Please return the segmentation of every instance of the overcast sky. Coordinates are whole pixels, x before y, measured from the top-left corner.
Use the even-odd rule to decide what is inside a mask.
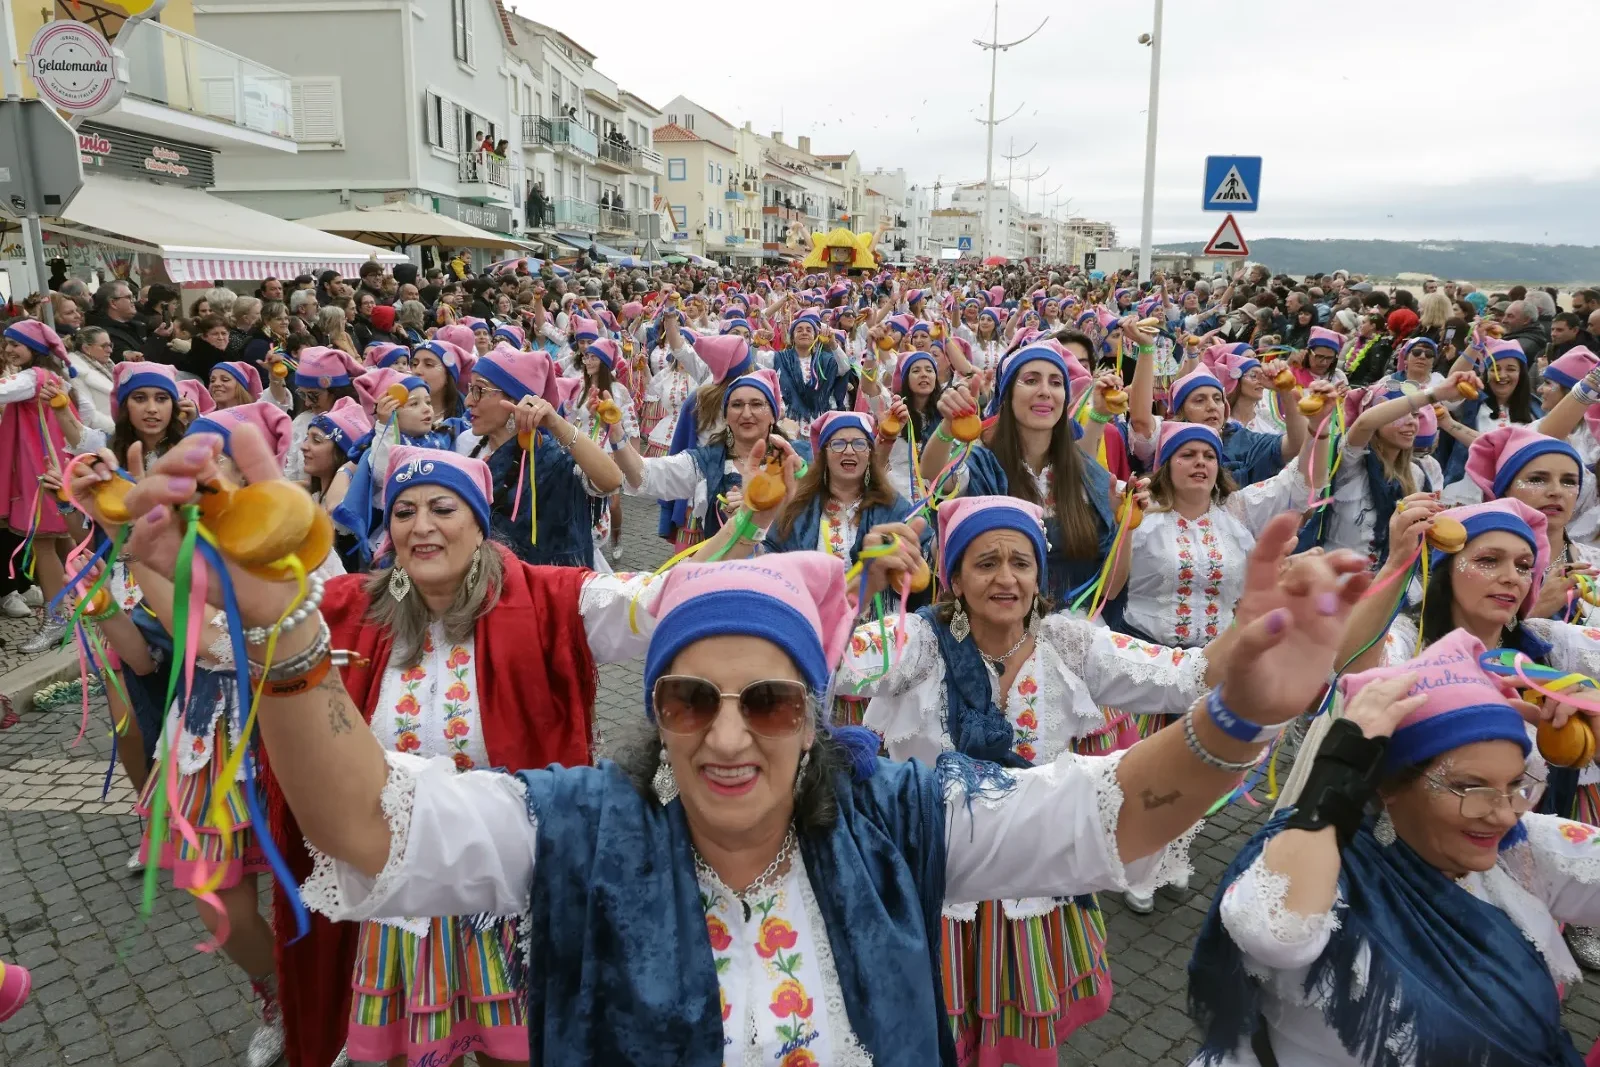
[[[1199,210],[1204,156],[1211,154],[1263,155],[1261,211],[1240,217],[1246,237],[1479,239],[1600,245],[1600,136],[1581,132],[1594,90],[1600,10],[1596,0],[1456,1],[1448,5],[1382,0],[1306,3],[1296,0],[1174,0],[1166,4],[1154,225],[1156,241],[1205,240],[1221,216]],[[988,0],[811,0],[805,3],[722,4],[615,0],[554,5],[511,0],[525,14],[552,24],[598,55],[598,69],[658,107],[680,92],[735,123],[749,119],[758,131],[811,136],[813,152],[857,151],[865,169],[905,167],[913,180],[949,184],[983,178],[989,54],[970,42],[990,38],[992,7]],[[1151,0],[1061,4],[1058,0],[1001,0],[1000,40],[1021,38],[1049,14],[1049,21],[1034,39],[1000,56],[996,116],[1023,109],[996,129],[996,176],[1005,179],[1008,145],[1033,152],[1015,163],[1017,175],[1049,171],[1031,186],[1035,209],[1049,192],[1071,200],[1069,212],[1114,221],[1124,242],[1137,242],[1140,218],[1150,51],[1135,39],[1150,28]]]

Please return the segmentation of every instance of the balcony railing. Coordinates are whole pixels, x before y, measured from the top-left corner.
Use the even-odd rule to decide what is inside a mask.
[[[575,198],[563,198],[553,201],[554,217],[556,226],[574,226],[584,228],[591,231],[599,229],[601,209],[597,205]]]
[[[510,173],[507,159],[481,150],[461,155],[458,161],[458,179],[464,183],[482,183],[505,189],[510,189]]]
[[[599,229],[610,232],[623,233],[631,232],[634,228],[633,213],[625,210],[617,209],[599,208]]]
[[[550,145],[555,148],[571,150],[593,161],[597,156],[599,147],[596,135],[576,120],[534,117],[534,140]]]
[[[598,158],[603,161],[608,162],[624,170],[632,168],[633,149],[604,139],[599,142]]]
[[[130,95],[200,116],[204,116],[287,141],[294,140],[290,76],[154,21],[139,21],[119,35],[117,45],[128,56],[130,81],[127,90]]]
[[[659,153],[652,150],[637,147],[633,149],[636,166],[641,170],[648,173],[659,175],[664,172],[664,163],[663,158]]]

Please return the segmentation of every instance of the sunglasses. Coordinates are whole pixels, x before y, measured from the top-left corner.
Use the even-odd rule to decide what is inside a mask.
[[[737,698],[740,711],[752,733],[769,738],[791,737],[804,726],[808,710],[807,689],[802,682],[790,680],[763,680],[750,683],[737,693],[724,693],[708,680],[691,676],[664,676],[657,679],[653,692],[653,701],[660,728],[669,733],[692,735],[708,731],[719,713],[722,700]]]

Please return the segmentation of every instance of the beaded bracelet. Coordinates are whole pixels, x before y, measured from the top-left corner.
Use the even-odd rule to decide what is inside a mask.
[[[1191,707],[1183,716],[1184,739],[1190,751],[1204,764],[1231,773],[1238,774],[1246,772],[1255,767],[1258,762],[1258,756],[1239,762],[1227,761],[1208,750],[1200,740],[1194,726],[1195,707]]]
[[[320,575],[312,574],[308,576],[308,590],[305,598],[283,621],[277,629],[280,636],[292,630],[317,612],[324,595],[324,580]],[[247,644],[255,646],[265,645],[270,638],[274,627],[253,627],[246,629],[244,636]]]
[[[286,660],[272,664],[269,671],[263,672],[262,665],[254,661],[249,664],[252,677],[258,679],[265,677],[268,681],[292,678],[303,674],[331,652],[331,632],[325,620],[321,620],[319,615],[319,633],[308,648]]]

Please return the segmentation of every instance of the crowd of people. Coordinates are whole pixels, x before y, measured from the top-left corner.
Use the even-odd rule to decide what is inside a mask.
[[[1414,293],[1347,273],[1106,276],[1066,268],[953,264],[844,273],[783,268],[470,272],[458,259],[446,271],[380,266],[208,291],[184,312],[174,289],[70,280],[5,326],[0,426],[6,616],[45,616],[28,648],[93,647],[146,836],[130,866],[166,870],[262,1004],[250,1063],[573,1063],[1053,1065],[1075,1030],[1106,1013],[1115,995],[1101,892],[1151,914],[1158,885],[1186,883],[1195,824],[1285,762],[1281,806],[1225,873],[1190,962],[1190,1011],[1204,1035],[1198,1064],[1584,1064],[1560,1020],[1561,993],[1600,962],[1600,782],[1591,717],[1600,716],[1600,516],[1593,504],[1600,447],[1600,296],[1429,282]],[[598,748],[597,663],[644,662],[639,728]],[[622,495],[649,500],[668,564],[621,558]],[[0,965],[0,1017],[26,993],[26,971]],[[257,906],[260,875],[272,877],[272,917]]]

